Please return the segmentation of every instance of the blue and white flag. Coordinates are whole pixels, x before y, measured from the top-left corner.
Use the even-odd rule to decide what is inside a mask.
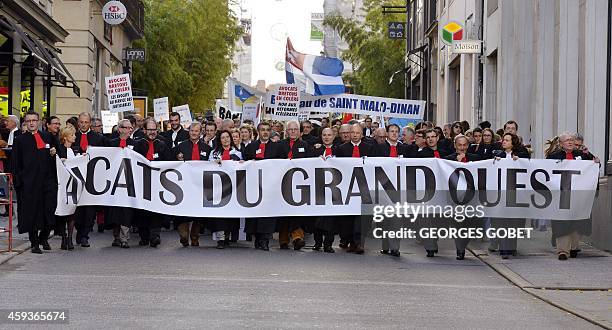
[[[285,64],[286,72],[286,80],[288,84],[296,84],[300,90],[308,94],[315,95],[341,94],[345,92],[345,87],[342,78],[342,73],[344,69],[343,62],[337,58],[319,56],[303,54],[295,50],[288,37],[286,49],[286,60]]]

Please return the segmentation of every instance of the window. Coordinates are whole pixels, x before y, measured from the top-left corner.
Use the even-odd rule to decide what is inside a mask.
[[[113,44],[112,31],[112,25],[108,24],[105,21],[104,26],[104,38],[109,41],[111,45]]]

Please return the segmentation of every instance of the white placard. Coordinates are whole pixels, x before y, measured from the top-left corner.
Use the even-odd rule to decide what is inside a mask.
[[[123,74],[121,75],[113,76],[105,78],[107,95],[109,110],[115,113],[129,111],[134,111],[134,105],[131,84],[129,74]]]
[[[266,107],[271,108],[272,119],[279,120],[298,120],[300,104],[300,92],[297,85],[291,84],[283,84],[275,86],[267,95],[266,102]]]
[[[112,113],[114,112],[103,110],[105,111],[101,111],[101,118],[103,126],[103,133],[108,134],[112,133],[112,129],[116,124],[117,126],[118,122],[119,118],[118,113]]]
[[[154,99],[153,103],[154,107],[154,117],[157,122],[163,121],[165,120],[169,120],[169,104],[168,97],[162,97],[164,98],[160,98]]]
[[[172,111],[180,114],[181,122],[182,125],[185,126],[190,125],[192,122],[192,115],[190,111],[188,103],[184,105],[176,106],[172,108]]]

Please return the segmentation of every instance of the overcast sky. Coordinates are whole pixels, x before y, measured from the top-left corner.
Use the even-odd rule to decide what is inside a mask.
[[[319,55],[323,48],[321,41],[310,41],[310,19],[311,13],[323,13],[323,0],[243,0],[243,7],[246,11],[243,16],[252,18],[252,80],[249,84],[254,85],[261,79],[266,80],[266,84],[285,83],[284,59],[286,40],[287,36],[291,39],[295,49],[303,53]],[[281,70],[276,69],[277,64]]]

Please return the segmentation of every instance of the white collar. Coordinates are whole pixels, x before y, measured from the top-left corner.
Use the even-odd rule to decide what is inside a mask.
[[[352,141],[351,140],[351,144],[354,146],[359,146],[361,142],[360,140],[360,142],[356,144]]]
[[[399,142],[398,140],[395,144],[391,143],[391,141],[387,139],[386,141],[389,145],[393,146],[397,146],[399,143]]]

